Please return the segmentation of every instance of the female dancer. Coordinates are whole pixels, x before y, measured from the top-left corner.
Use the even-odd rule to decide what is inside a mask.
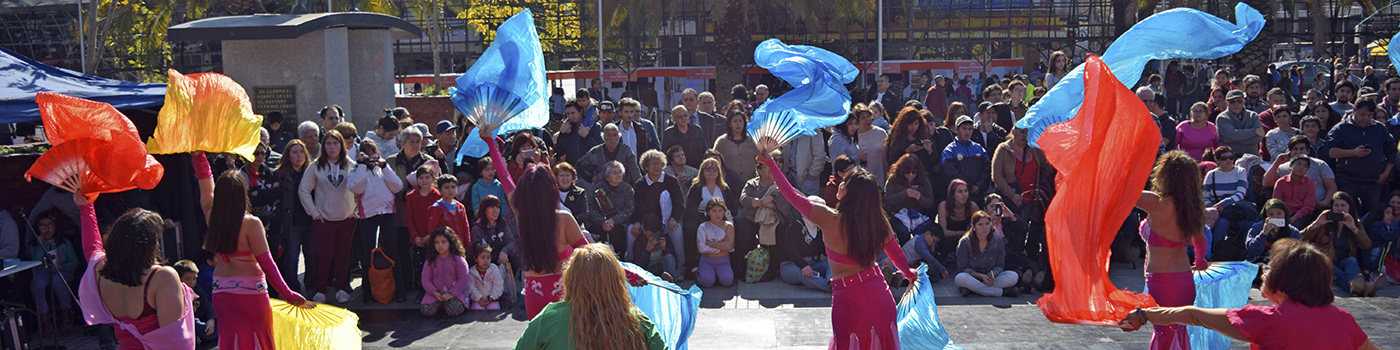
[[[521,220],[517,220],[525,293],[524,299],[528,318],[533,319],[547,304],[560,300],[564,292],[564,285],[560,282],[564,261],[569,259],[574,249],[589,243],[583,236],[578,224],[570,212],[561,208],[556,182],[548,164],[526,163],[519,188],[521,192],[514,192],[517,188],[498,147],[494,139],[485,128],[481,128],[480,135],[487,144],[501,183],[513,210]],[[556,220],[540,218],[546,213],[552,213]]]
[[[315,305],[288,288],[270,252],[261,220],[248,212],[247,186],[242,174],[234,169],[220,175],[216,183],[214,206],[209,219],[209,227],[203,246],[205,250],[215,253],[214,263],[213,302],[215,313],[220,316],[219,343],[221,348],[236,349],[274,349],[272,329],[272,314],[267,292],[268,281],[289,304],[309,308]]]
[[[756,159],[767,165],[783,195],[802,215],[821,227],[832,274],[833,306],[831,315],[834,333],[831,344],[834,349],[897,349],[899,345],[897,334],[895,302],[876,262],[881,247],[905,278],[913,280],[916,276],[914,271],[908,268],[903,250],[897,243],[887,220],[869,220],[887,217],[881,204],[880,189],[871,173],[858,170],[842,183],[838,191],[839,205],[836,209],[811,203],[807,198],[796,192],[766,151],[762,151]]]
[[[515,349],[541,349],[564,348],[591,349],[667,349],[666,345],[652,320],[633,305],[623,279],[631,281],[628,271],[622,267],[614,253],[605,244],[589,244],[579,247],[568,263],[569,269],[563,274],[562,283],[570,291],[561,302],[548,305],[539,316],[531,321],[515,345]]]
[[[1195,297],[1195,286],[1185,247],[1189,238],[1195,249],[1195,269],[1204,269],[1209,266],[1204,257],[1206,250],[1204,234],[1204,206],[1201,175],[1195,160],[1185,152],[1176,149],[1160,157],[1154,170],[1151,191],[1144,191],[1135,205],[1148,213],[1148,217],[1142,221],[1139,230],[1147,246],[1147,255],[1145,266],[1146,291],[1161,307],[1171,307],[1193,305]],[[1190,345],[1185,326],[1179,325],[1154,325],[1151,349],[1189,349]]]

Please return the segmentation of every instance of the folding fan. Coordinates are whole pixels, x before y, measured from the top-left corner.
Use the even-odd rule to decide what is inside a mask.
[[[816,129],[838,124],[845,120],[851,105],[851,98],[844,85],[854,80],[859,72],[848,60],[827,50],[806,45],[787,45],[776,39],[768,39],[757,46],[754,54],[756,64],[790,83],[794,89],[757,107],[746,129],[764,152],[783,146],[800,135],[815,135]]]
[[[541,47],[531,11],[526,9],[504,21],[497,30],[497,37],[471,68],[456,80],[458,85],[450,89],[450,98],[456,108],[475,123],[477,127],[488,131],[493,135],[508,135],[517,131],[542,127],[550,120],[546,100],[548,85],[545,80],[545,66]],[[456,162],[460,162],[465,156],[480,157],[487,153],[488,147],[480,137],[469,135],[464,141]]]
[[[155,187],[163,176],[163,166],[145,151],[145,145],[139,140],[135,126],[123,115],[107,104],[56,94],[40,92],[36,98],[47,134],[55,146],[43,154],[24,175],[29,182],[36,177],[59,188],[89,196],[101,193],[119,192],[137,188],[150,189]]]
[[[319,304],[309,309],[291,305],[280,299],[270,299],[273,314],[273,324],[274,342],[278,349],[327,349],[352,350],[361,348],[361,335],[357,325],[359,320],[356,314],[345,309],[323,304]]]
[[[165,154],[188,153],[198,151],[238,154],[251,162],[259,138],[259,129],[262,123],[262,117],[252,113],[248,96],[243,88],[229,77],[215,73],[204,73],[183,75],[173,69],[168,71],[170,83],[167,88],[164,107],[159,111],[157,126],[147,145],[147,150],[153,154]]]
[[[132,122],[110,104],[49,92],[39,92],[34,99],[39,107],[46,136],[51,144],[58,145],[68,140],[84,138],[92,138],[107,142],[116,137],[128,137],[138,142],[137,130]]]

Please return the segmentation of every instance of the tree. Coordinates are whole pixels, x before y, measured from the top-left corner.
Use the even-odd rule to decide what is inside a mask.
[[[170,60],[170,48],[166,38],[167,30],[172,23],[178,23],[203,17],[210,6],[210,0],[98,0],[85,7],[81,16],[82,40],[87,43],[83,48],[85,56],[84,66],[92,73],[104,68],[116,71],[112,78],[137,81],[164,81],[168,78],[164,70]],[[109,56],[115,56],[116,60],[107,61]]]

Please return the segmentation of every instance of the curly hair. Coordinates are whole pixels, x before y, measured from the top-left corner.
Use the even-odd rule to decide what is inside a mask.
[[[1193,237],[1204,234],[1204,215],[1205,211],[1202,184],[1202,177],[1196,161],[1183,151],[1175,150],[1166,153],[1159,157],[1153,171],[1152,182],[1152,191],[1162,197],[1173,199],[1179,229],[1189,237]]]
[[[886,152],[903,152],[903,147],[896,148],[897,145],[903,144],[907,145],[911,137],[916,143],[920,140],[928,138],[927,131],[924,124],[925,122],[918,109],[911,107],[904,107],[899,113],[888,131],[888,136],[885,140],[884,145]],[[919,126],[912,136],[907,129],[911,123]]]
[[[429,243],[434,246],[437,238],[442,236],[449,244],[448,254],[451,256],[465,257],[465,248],[454,230],[449,227],[439,227],[432,232],[429,237]],[[426,250],[431,255],[427,262],[429,266],[434,264],[439,257],[435,247],[432,247]]]

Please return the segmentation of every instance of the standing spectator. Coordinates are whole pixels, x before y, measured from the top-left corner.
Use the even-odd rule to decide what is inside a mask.
[[[821,176],[827,162],[827,154],[825,142],[820,132],[814,135],[799,135],[780,149],[787,158],[783,163],[788,168],[782,169],[784,173],[792,174],[794,184],[798,190],[804,193],[819,193],[822,184]]]
[[[721,131],[727,129],[727,121],[723,114],[717,114],[718,112],[714,95],[707,91],[699,94],[697,108],[697,114],[702,113],[706,114],[710,116],[708,125],[701,125],[701,130],[705,131],[705,140],[704,144],[708,145],[713,143],[714,140],[720,137]],[[694,121],[699,123],[699,118]]]
[[[698,173],[698,169],[686,164],[688,158],[682,146],[678,145],[673,145],[667,149],[666,156],[668,165],[664,170],[665,174],[675,177],[682,184],[689,184],[695,178]]]
[[[1008,118],[1012,121],[1011,125],[1001,125],[1007,129],[1014,128],[1014,123],[1025,117],[1026,113],[1030,107],[1027,101],[1027,89],[1026,84],[1019,79],[1010,83],[1007,90],[1011,100],[1007,102],[1011,111],[1010,116],[1001,118],[1003,119]]]
[[[758,151],[756,143],[747,134],[746,127],[749,117],[741,111],[731,109],[728,115],[726,133],[713,143],[712,149],[719,152],[729,161],[727,166],[742,176],[752,176],[756,164],[754,160]]]
[[[856,138],[859,133],[859,128],[858,115],[854,109],[843,122],[833,127],[832,136],[828,142],[828,153],[834,164],[836,160],[843,155],[849,159],[855,161],[860,159],[860,149]],[[828,202],[832,205],[837,205],[833,202]]]
[[[601,236],[613,247],[615,251],[626,252],[628,247],[626,243],[629,232],[628,228],[632,222],[635,206],[635,193],[631,185],[624,181],[628,170],[618,161],[608,161],[602,169],[603,178],[597,184],[595,190],[590,193],[589,203],[590,207],[585,223],[589,225],[589,231]]]
[[[969,193],[979,195],[990,192],[990,161],[984,148],[970,139],[975,131],[971,117],[965,116],[959,116],[955,124],[957,128],[957,139],[942,151],[941,161],[944,175],[951,179],[962,179],[967,184]],[[946,226],[944,232],[949,232]]]
[[[1303,240],[1313,244],[1334,262],[1333,271],[1335,284],[1355,296],[1365,296],[1368,288],[1365,277],[1362,273],[1360,259],[1364,258],[1364,252],[1371,247],[1372,243],[1357,217],[1353,197],[1345,192],[1338,192],[1333,199],[1331,209],[1323,211],[1314,222],[1301,231]]]
[[[639,177],[640,172],[637,168],[636,155],[628,145],[621,143],[621,131],[615,124],[608,124],[602,127],[602,144],[595,146],[580,159],[577,169],[579,173],[578,180],[586,190],[597,188],[607,175],[604,169],[609,162],[617,161],[625,165],[627,175],[626,182],[635,182]]]
[[[1328,104],[1336,114],[1344,116],[1351,113],[1354,107],[1353,103],[1355,98],[1355,94],[1357,90],[1357,85],[1349,80],[1342,80],[1336,84],[1333,89],[1334,97],[1334,102]]]
[[[685,106],[675,106],[671,111],[672,126],[668,127],[664,133],[662,149],[669,149],[677,145],[684,151],[686,158],[692,160],[687,165],[694,167],[699,165],[699,162],[702,158],[706,143],[704,131],[696,128]]]
[[[354,171],[356,161],[350,159],[343,139],[338,131],[328,129],[322,139],[322,154],[311,168],[306,171],[298,189],[300,201],[313,221],[311,241],[327,243],[313,251],[316,255],[314,279],[311,290],[315,292],[313,300],[319,303],[326,301],[324,293],[329,284],[339,289],[335,296],[337,303],[349,302],[349,284],[350,246],[357,222],[355,195],[352,190],[364,178]]]
[[[358,254],[366,272],[370,269],[373,248],[381,247],[390,260],[399,261],[399,225],[395,213],[395,202],[396,194],[401,193],[404,187],[401,178],[380,158],[377,147],[373,140],[367,139],[361,142],[359,161],[356,170],[364,180],[356,183],[356,187],[351,190],[360,194],[358,216],[360,220],[357,229],[362,245]],[[365,304],[373,304],[372,283],[367,282],[367,277],[362,283],[362,297]],[[410,286],[396,279],[395,300],[399,299]],[[395,264],[393,273],[398,276],[406,276],[408,272],[408,264]]]
[[[730,266],[729,255],[734,246],[734,229],[726,203],[723,197],[716,196],[704,201],[704,221],[698,225],[695,244],[700,255],[697,269],[696,278],[700,286],[706,288],[712,287],[717,283],[721,286],[727,287],[733,285],[734,279],[734,269]],[[707,165],[713,160],[706,160]]]
[[[421,280],[425,294],[420,303],[420,312],[425,316],[432,317],[441,312],[450,317],[460,316],[465,310],[469,301],[469,269],[464,258],[464,249],[458,235],[449,227],[441,227],[434,230],[431,236],[432,244],[431,255],[422,272]]]
[[[1210,96],[1207,103],[1210,108],[1210,121],[1215,122],[1221,114],[1228,110],[1228,104],[1225,98],[1228,91],[1221,88],[1217,88],[1210,91]]]
[[[593,100],[600,101],[613,101],[607,89],[603,87],[601,79],[596,79],[591,82],[590,88],[588,90],[589,95]]]
[[[1277,199],[1283,201],[1293,216],[1288,218],[1290,223],[1302,222],[1306,223],[1316,206],[1317,198],[1315,192],[1317,186],[1307,177],[1308,169],[1311,165],[1311,159],[1305,155],[1297,155],[1290,158],[1289,163],[1293,170],[1289,175],[1281,177],[1274,183],[1273,199]]]
[[[558,86],[552,88],[549,100],[550,112],[551,116],[550,120],[561,120],[564,116],[564,105],[566,100],[564,91],[562,87],[556,87]]]
[[[507,165],[508,171],[512,178],[520,178],[528,166],[533,163],[539,163],[550,168],[550,158],[547,148],[541,147],[540,140],[536,138],[528,131],[522,131],[514,136],[509,146],[511,150],[510,156],[513,156]]]
[[[298,125],[297,130],[298,139],[302,141],[307,146],[308,159],[315,159],[319,157],[320,145],[320,135],[321,131],[319,126],[315,122],[307,120]]]
[[[655,150],[661,147],[654,125],[648,120],[641,118],[642,111],[640,103],[630,98],[624,98],[619,104],[622,118],[618,123],[622,143],[635,152],[633,156],[638,156],[648,150]]]
[[[923,72],[922,74],[918,75],[917,82],[908,86],[909,92],[904,100],[925,101],[926,93],[931,88],[929,84],[933,82],[929,72]]]
[[[1278,105],[1265,112],[1260,119],[1268,119],[1274,122],[1277,126],[1272,128],[1266,133],[1265,142],[1266,154],[1262,158],[1269,159],[1288,152],[1288,143],[1294,137],[1300,135],[1300,132],[1295,128],[1290,108],[1286,105]]]
[[[769,87],[764,84],[760,84],[754,87],[753,93],[754,97],[752,101],[749,102],[745,111],[747,115],[751,115],[756,108],[767,102],[770,95]]]
[[[1006,251],[1006,238],[992,234],[992,221],[990,215],[979,211],[972,215],[972,229],[968,230],[959,241],[957,248],[957,275],[954,279],[956,285],[960,286],[960,291],[966,290],[986,296],[1018,296],[1017,290],[1013,288],[1019,279],[1015,271],[1004,271]],[[961,294],[968,295],[967,291]]]
[[[710,129],[715,125],[715,118],[712,114],[700,111],[699,107],[700,103],[699,93],[695,89],[687,88],[682,92],[681,105],[676,106],[676,108],[683,108],[682,114],[686,116],[686,124],[697,128],[691,136],[703,140],[701,144],[707,144],[712,141]],[[662,123],[667,131],[676,126],[680,122],[675,119],[676,112],[674,107],[672,110],[672,118]],[[671,144],[676,141],[668,140],[668,136],[664,133],[661,137],[663,144]]]
[[[663,169],[668,165],[664,155],[657,151],[648,151],[642,155],[640,162],[644,173],[642,179],[634,183],[632,187],[635,193],[634,200],[637,206],[635,217],[642,218],[652,215],[659,217],[669,245],[682,252],[686,246],[680,222],[686,216],[685,207],[684,191],[676,178],[664,173]],[[633,225],[627,244],[628,252],[633,252],[633,239],[637,239],[645,228],[640,225]],[[685,265],[684,256],[678,256],[678,265]]]
[[[997,123],[1002,113],[1009,113],[1009,109],[1003,104],[995,104],[988,102],[984,102],[978,105],[977,121],[976,128],[971,135],[971,140],[985,149],[994,148],[1005,140],[1007,134],[1007,130]]]
[[[496,167],[493,165],[494,161],[489,157],[485,157],[479,160],[477,168],[480,172],[478,180],[472,186],[470,190],[470,210],[475,211],[479,210],[480,203],[486,196],[495,196],[498,198],[506,198],[503,186],[497,176]],[[507,205],[503,210],[503,215],[509,215],[509,210]],[[433,229],[436,227],[430,227],[427,229]]]
[[[1223,68],[1215,71],[1214,79],[1212,82],[1212,89],[1223,89],[1224,91],[1228,91],[1236,89],[1236,87],[1230,78],[1230,70]]]
[[[1045,77],[1045,86],[1047,90],[1052,88],[1062,79],[1066,76],[1071,68],[1068,56],[1064,51],[1056,51],[1050,55],[1049,69]]]
[[[926,108],[935,115],[940,116],[946,116],[949,103],[949,97],[952,93],[948,79],[941,75],[934,76],[934,84],[927,90],[923,102]]]
[[[1239,90],[1231,90],[1227,95],[1228,108],[1224,113],[1220,114],[1215,122],[1223,145],[1232,149],[1235,154],[1249,154],[1258,155],[1258,146],[1267,133],[1262,127],[1257,113],[1245,108],[1245,93]]]
[[[1041,194],[1048,189],[1041,188],[1040,179],[1044,176],[1048,176],[1052,170],[1042,150],[1029,146],[1027,130],[1022,128],[1016,128],[1012,134],[1012,138],[997,146],[992,157],[991,176],[996,192],[1011,203],[1011,207],[1022,213],[1023,206],[1039,200],[1048,202],[1049,198],[1041,198]]]
[[[1400,78],[1390,78],[1385,81],[1383,85],[1383,90],[1384,96],[1379,104],[1380,108],[1385,112],[1385,115],[1390,117],[1392,129],[1400,125]]]
[[[1328,156],[1335,160],[1339,191],[1355,194],[1360,200],[1358,211],[1365,212],[1379,207],[1384,185],[1389,181],[1396,154],[1394,139],[1389,133],[1383,123],[1376,121],[1374,117],[1377,110],[1375,101],[1364,100],[1356,105],[1353,116],[1335,127],[1328,134],[1328,140],[1324,148]]]
[[[922,165],[919,157],[910,154],[906,154],[895,162],[891,170],[891,175],[885,186],[886,191],[883,200],[886,212],[891,214],[889,220],[895,234],[901,245],[910,240],[912,236],[921,235],[928,231],[927,227],[933,225],[933,220],[928,215],[936,203],[929,177]]]
[[[1186,152],[1193,158],[1200,162],[1206,150],[1215,148],[1220,146],[1220,137],[1217,127],[1213,122],[1209,121],[1210,115],[1209,108],[1205,102],[1197,102],[1189,108],[1190,119],[1178,123],[1176,127],[1175,148]]]
[[[602,143],[599,133],[583,124],[582,110],[577,101],[571,100],[565,103],[565,119],[561,124],[558,132],[554,135],[557,149],[555,162],[567,162],[573,164],[579,163],[580,158],[593,147]]]
[[[505,283],[500,267],[491,263],[493,251],[489,245],[480,244],[475,246],[473,255],[474,265],[468,274],[468,291],[471,301],[470,310],[497,310],[501,308],[498,300],[503,296]]]
[[[308,166],[311,162],[307,152],[307,146],[298,139],[292,139],[283,149],[283,155],[275,173],[282,197],[282,204],[277,210],[281,212],[278,216],[281,221],[281,236],[286,240],[279,243],[283,248],[279,269],[283,274],[283,279],[288,282],[292,290],[304,291],[302,282],[296,275],[305,250],[305,260],[308,264],[306,279],[311,281],[315,268],[310,265],[315,259],[310,242],[312,220],[299,198],[298,190]]]
[[[1310,161],[1305,176],[1314,184],[1315,210],[1309,212],[1314,213],[1331,207],[1331,198],[1337,190],[1337,184],[1333,170],[1328,164],[1320,159],[1310,156],[1310,143],[1306,137],[1301,135],[1291,138],[1288,145],[1288,153],[1277,156],[1263,177],[1263,183],[1265,187],[1272,187],[1281,178],[1293,173],[1292,158],[1299,156],[1306,156]],[[1313,216],[1309,215],[1306,222],[1311,222]]]
[[[858,104],[853,109],[858,121],[858,131],[856,139],[859,148],[858,157],[863,167],[872,174],[878,184],[883,184],[885,180],[885,171],[887,167],[884,162],[885,152],[884,145],[887,134],[886,130],[873,125],[874,117],[872,110]]]
[[[941,149],[935,150],[923,117],[916,108],[906,107],[900,111],[891,130],[890,135],[886,138],[884,147],[886,151],[885,160],[886,164],[894,164],[906,155],[912,155],[918,158],[923,165],[933,165],[936,170],[937,161],[941,155]],[[892,209],[887,212],[894,213]]]
[[[1324,138],[1336,125],[1341,123],[1345,116],[1340,114],[1327,103],[1324,101],[1320,101],[1308,107],[1312,113],[1309,117],[1316,118],[1319,123],[1320,127],[1318,136]],[[1322,144],[1321,140],[1316,140],[1315,146],[1319,146]],[[1304,122],[1300,119],[1300,128]]]
[[[436,169],[429,165],[423,165],[418,168],[414,175],[414,181],[409,183],[414,189],[406,195],[405,223],[408,227],[407,239],[400,238],[399,253],[401,257],[411,257],[408,261],[401,260],[397,262],[412,267],[411,273],[404,278],[409,285],[417,285],[422,283],[419,279],[423,265],[426,260],[427,250],[431,244],[429,237],[434,228],[429,226],[429,210],[434,203],[441,199],[441,195],[434,182],[437,177]]]
[[[336,126],[343,121],[346,116],[342,108],[338,105],[329,105],[322,108],[318,113],[320,124],[320,130],[326,132],[335,129]]]
[[[389,155],[382,165],[398,177],[400,184],[412,182],[408,177],[409,173],[426,164],[434,164],[435,172],[442,173],[441,168],[436,165],[440,163],[430,155],[423,152],[423,146],[426,136],[422,130],[412,127],[404,129],[401,133],[402,137],[401,148],[397,153],[383,153]],[[414,186],[402,186],[395,191],[395,203],[394,212],[403,213],[407,211],[406,207],[407,203],[405,194]],[[408,231],[408,217],[402,217],[394,218],[398,228],[398,235],[405,235]],[[425,235],[431,231],[423,231]],[[450,162],[448,159],[443,162]]]
[[[268,113],[265,117],[266,127],[269,132],[269,145],[274,149],[279,150],[284,148],[289,141],[298,138],[291,126],[285,124],[287,121],[281,112],[274,111]]]
[[[1140,100],[1145,104],[1154,122],[1157,126],[1162,136],[1162,140],[1158,151],[1158,155],[1164,153],[1175,145],[1175,141],[1177,121],[1172,114],[1165,109],[1167,98],[1160,93],[1152,91],[1144,87],[1137,90],[1137,94]]]
[[[872,115],[872,125],[888,131],[890,124],[890,118],[886,109],[886,105],[877,101],[873,101],[867,106]],[[899,106],[897,105],[889,105],[892,106]]]
[[[458,237],[460,242],[472,242],[470,235],[471,231],[466,207],[455,199],[459,186],[455,176],[444,174],[437,178],[436,185],[442,197],[428,209],[428,226],[434,229],[442,227],[449,227]]]
[[[375,142],[382,154],[393,155],[398,154],[400,150],[400,146],[398,142],[398,136],[401,131],[398,120],[391,116],[386,116],[379,119],[373,132],[367,133],[365,138]]]
[[[890,90],[890,76],[882,74],[876,77],[876,86],[871,91],[866,101],[878,102],[884,107],[890,108],[903,105],[904,99],[896,92]],[[878,118],[884,116],[876,116]],[[883,112],[883,108],[880,110]]]
[[[459,128],[449,120],[441,120],[435,125],[436,135],[436,146],[424,151],[434,159],[440,160],[441,172],[455,175],[461,177],[465,177],[465,179],[459,179],[465,182],[474,182],[474,178],[470,175],[475,173],[470,165],[464,166],[458,163],[458,134]],[[475,159],[468,157],[464,157],[464,161],[475,163]],[[459,172],[458,167],[461,166],[462,170]]]

